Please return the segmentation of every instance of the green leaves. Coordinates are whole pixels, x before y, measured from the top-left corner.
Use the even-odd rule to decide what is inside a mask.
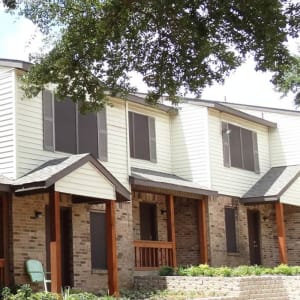
[[[253,54],[257,63],[257,70],[271,70],[278,76],[291,60],[285,44],[288,35],[296,36],[299,28],[299,14],[297,5],[288,0],[245,1],[235,0],[228,1],[218,0],[187,0],[179,1],[163,0],[141,1],[131,0],[67,0],[61,1],[23,0],[18,10],[20,14],[33,21],[47,37],[57,36],[52,48],[47,54],[35,57],[33,61],[35,64],[24,79],[24,89],[27,96],[34,96],[48,83],[53,83],[59,96],[63,98],[68,94],[74,101],[84,103],[84,107],[88,110],[100,109],[108,99],[108,95],[124,95],[133,90],[129,83],[129,75],[131,71],[138,71],[149,88],[148,102],[155,104],[161,95],[168,95],[175,104],[178,100],[177,96],[180,91],[188,91],[200,95],[203,88],[216,82],[220,82],[245,59],[247,55]]]

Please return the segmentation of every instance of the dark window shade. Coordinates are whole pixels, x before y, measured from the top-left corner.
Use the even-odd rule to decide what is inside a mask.
[[[155,123],[155,119],[151,117],[131,112],[129,112],[129,127],[130,149],[130,154],[132,158],[136,158],[145,160],[149,160],[155,163],[157,159],[156,154],[156,146]]]
[[[237,242],[236,229],[236,208],[229,207],[225,207],[225,222],[226,238],[227,252],[234,252],[232,253],[238,252]]]
[[[252,131],[242,128],[241,129],[242,144],[243,154],[243,165],[244,169],[252,171],[254,171],[254,161],[253,144]]]
[[[91,261],[92,269],[107,269],[107,246],[106,223],[106,213],[90,212],[90,222],[91,244]]]
[[[230,132],[229,135],[230,150],[230,154],[231,166],[239,168],[243,168],[242,157],[241,139],[240,134],[240,127],[230,124],[228,124],[228,128]]]
[[[52,93],[48,90],[43,90],[42,95],[43,115],[43,145],[45,150],[54,151],[54,132],[53,111],[53,106]]]
[[[75,103],[73,103],[71,99],[68,98],[63,101],[59,102],[60,101],[55,101],[55,147],[56,151],[60,151],[75,154],[77,153],[77,146],[76,139],[77,141],[76,130],[76,107]]]
[[[85,115],[79,113],[81,112],[78,112],[78,152],[81,153],[90,153],[96,158],[98,158],[98,140],[97,119],[97,114],[95,113],[88,113]]]

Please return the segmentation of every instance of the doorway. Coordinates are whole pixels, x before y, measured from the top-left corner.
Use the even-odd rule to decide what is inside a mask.
[[[141,240],[150,240],[154,241],[158,240],[157,227],[157,219],[156,208],[156,204],[141,202],[140,203],[140,230]]]
[[[60,215],[61,237],[61,257],[62,287],[70,286],[71,288],[73,285],[73,244],[72,213],[72,209],[69,207],[60,207]],[[47,204],[46,209],[46,253],[47,267],[47,271],[50,271],[51,266],[50,265],[50,218],[49,207]]]
[[[247,212],[248,226],[249,246],[250,260],[250,264],[253,265],[261,265],[261,255],[260,228],[260,215],[259,211],[255,210],[248,210]]]

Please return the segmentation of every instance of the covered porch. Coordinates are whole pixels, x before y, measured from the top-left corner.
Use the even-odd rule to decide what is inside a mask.
[[[256,240],[262,239],[261,243],[267,243],[263,240],[270,237],[264,238],[262,225],[269,224],[267,227],[274,226],[274,236],[277,240],[276,247],[278,250],[274,264],[280,263],[284,264],[297,265],[300,263],[299,256],[300,247],[299,242],[299,233],[298,226],[300,219],[300,165],[291,166],[273,167],[242,197],[241,202],[249,208],[248,214],[249,242],[250,262],[257,257],[261,257],[262,248],[259,241],[257,245]],[[263,205],[269,209],[261,216],[262,222],[260,222],[260,211],[256,209],[259,205]],[[262,233],[255,236],[255,232],[262,231]]]
[[[105,167],[89,154],[82,154],[48,161],[30,173],[19,179],[12,184],[13,195],[12,200],[12,234],[14,254],[13,261],[16,283],[26,280],[24,265],[25,259],[32,258],[41,260],[43,264],[51,273],[51,291],[60,293],[63,286],[67,285],[89,289],[95,284],[95,289],[105,285],[110,295],[118,294],[117,244],[116,237],[116,202],[130,200],[130,193]],[[94,218],[98,214],[100,218]],[[97,248],[100,243],[101,248]]]
[[[189,181],[183,179],[175,175],[141,169],[132,168],[130,180],[132,191],[133,223],[135,267],[135,271],[148,271],[155,270],[163,266],[174,266],[188,264],[208,263],[207,217],[207,205],[208,197],[215,195],[216,191],[211,191]]]

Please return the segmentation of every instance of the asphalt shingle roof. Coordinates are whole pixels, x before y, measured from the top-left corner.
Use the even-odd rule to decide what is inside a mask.
[[[183,178],[173,174],[166,173],[136,168],[131,168],[131,180],[133,184],[140,185],[164,189],[188,192],[196,194],[201,194],[208,195],[217,194],[217,192],[193,182],[187,180]]]
[[[254,202],[260,199],[266,201],[277,201],[280,197],[288,188],[300,175],[300,165],[291,166],[273,167],[260,179],[244,194],[242,198],[242,202]]]

